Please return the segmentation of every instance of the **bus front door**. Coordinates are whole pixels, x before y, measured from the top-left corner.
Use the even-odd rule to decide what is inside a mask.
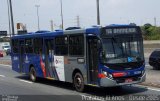
[[[47,77],[51,77],[54,78],[55,77],[54,74],[54,58],[53,60],[54,56],[54,40],[52,39],[45,39],[45,63],[46,75]]]
[[[23,64],[24,64],[24,44],[25,44],[24,40],[19,40],[19,54],[20,52],[19,57],[19,68],[21,73],[24,73],[25,71]]]
[[[88,40],[88,54],[89,64],[88,68],[89,66],[88,73],[88,78],[91,84],[97,84],[98,78],[98,46],[97,42],[98,44],[98,39],[94,37],[89,37]]]

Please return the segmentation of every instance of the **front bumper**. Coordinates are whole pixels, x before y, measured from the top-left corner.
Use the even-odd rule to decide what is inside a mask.
[[[103,87],[111,87],[118,86],[127,85],[140,83],[145,81],[146,77],[146,73],[144,73],[140,78],[139,76],[139,80],[128,83],[117,83],[116,81],[109,78],[102,78],[100,81],[100,86]]]

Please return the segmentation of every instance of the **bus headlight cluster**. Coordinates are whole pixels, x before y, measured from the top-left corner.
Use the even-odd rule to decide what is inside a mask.
[[[106,77],[107,76],[107,72],[105,71],[103,71],[103,75],[104,73]]]
[[[145,72],[145,71],[144,69],[141,73],[142,73],[143,76]]]
[[[110,79],[114,79],[113,78],[112,74],[109,74],[108,72],[108,76]]]
[[[112,74],[109,73],[105,71],[103,71],[103,74],[107,77],[112,79],[113,78]]]

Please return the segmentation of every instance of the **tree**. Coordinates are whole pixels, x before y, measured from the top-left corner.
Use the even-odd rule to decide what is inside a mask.
[[[141,27],[144,39],[147,40],[160,40],[160,27],[152,26],[151,24],[147,23],[145,24],[143,24],[145,25]]]
[[[152,25],[149,23],[148,23],[144,24],[143,32],[145,32],[143,33],[149,35],[151,33],[151,29]]]

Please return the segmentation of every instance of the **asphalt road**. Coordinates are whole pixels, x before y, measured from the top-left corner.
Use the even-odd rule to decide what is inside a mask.
[[[5,60],[10,61],[11,60],[11,56],[9,54],[8,56],[0,57],[0,60]]]
[[[124,86],[124,87],[120,89],[112,88],[105,88],[87,87],[86,93],[81,93],[77,92],[73,89],[72,84],[68,83],[61,82],[48,80],[44,79],[37,79],[39,80],[35,83],[31,82],[28,80],[28,76],[17,73],[13,71],[12,71],[10,66],[6,66],[0,65],[0,101],[7,101],[4,99],[15,99],[14,101],[61,101],[79,101],[83,100],[86,101],[91,100],[91,98],[95,98],[102,100],[110,98],[112,98],[110,100],[114,100],[121,99],[124,101],[124,99],[127,100],[128,96],[144,96],[147,98],[151,99],[151,98],[158,101],[160,100],[160,96],[157,98],[160,93],[160,89],[154,88],[149,88],[141,86],[136,85],[128,86]],[[112,99],[113,96],[115,98],[113,99]]]

